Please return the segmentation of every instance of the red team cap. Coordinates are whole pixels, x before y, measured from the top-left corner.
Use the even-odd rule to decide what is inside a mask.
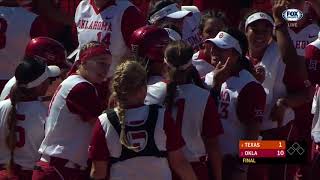
[[[66,56],[67,54],[65,49],[62,44],[55,40],[47,37],[38,37],[29,41],[29,42],[25,50],[25,56],[28,57],[32,57],[34,56],[42,60],[48,65],[55,65],[63,69],[66,68],[66,69],[71,67],[71,63],[67,62]]]
[[[164,54],[164,49],[170,41],[169,35],[165,29],[154,26],[144,26],[134,31],[131,37],[131,41],[132,52],[138,56],[143,58],[147,58],[150,60],[154,61],[163,62]]]

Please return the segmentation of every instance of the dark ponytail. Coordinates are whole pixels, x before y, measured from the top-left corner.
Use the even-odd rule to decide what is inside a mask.
[[[34,89],[27,89],[24,87],[18,86],[20,85],[16,83],[11,89],[10,93],[11,109],[8,116],[7,117],[7,126],[9,131],[6,137],[6,144],[8,148],[10,151],[10,159],[6,167],[9,174],[11,174],[14,169],[14,164],[15,166],[14,159],[14,153],[17,143],[16,129],[17,123],[17,111],[16,106],[23,98],[30,97],[32,96]]]

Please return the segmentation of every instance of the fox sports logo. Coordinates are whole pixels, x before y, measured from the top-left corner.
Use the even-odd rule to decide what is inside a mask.
[[[297,21],[303,18],[303,12],[297,9],[288,9],[286,10],[282,13],[282,17],[286,20],[290,22]]]

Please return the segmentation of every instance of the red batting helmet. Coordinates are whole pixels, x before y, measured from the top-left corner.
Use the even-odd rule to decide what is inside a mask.
[[[46,62],[47,65],[55,65],[61,68],[69,68],[70,64],[67,62],[66,57],[67,54],[65,49],[62,44],[55,40],[47,37],[38,37],[29,41],[29,42],[25,50],[25,56],[38,57]]]
[[[169,35],[165,29],[154,26],[144,26],[134,31],[131,37],[131,44],[132,52],[140,57],[144,58],[148,58],[149,60],[154,61],[163,62],[164,54],[164,49],[170,41]]]

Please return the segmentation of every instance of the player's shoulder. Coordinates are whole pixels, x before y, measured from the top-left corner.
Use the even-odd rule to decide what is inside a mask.
[[[319,58],[320,60],[320,40],[318,39],[314,41],[313,42],[306,46],[305,51],[305,57],[306,59],[315,58]]]

